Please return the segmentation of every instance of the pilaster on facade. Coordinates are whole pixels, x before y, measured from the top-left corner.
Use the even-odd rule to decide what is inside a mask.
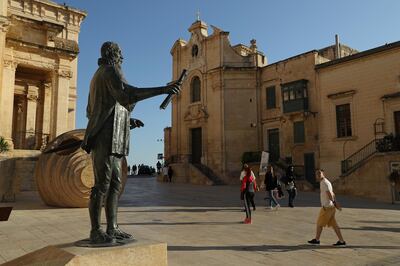
[[[13,147],[12,134],[13,107],[14,101],[14,93],[15,75],[17,64],[15,61],[7,59],[3,61],[2,82],[0,92],[0,107],[1,105],[0,113],[1,111],[0,120],[0,124],[2,125],[0,128],[0,136],[3,136],[9,144],[12,150]]]
[[[10,22],[10,21],[6,16],[0,15],[0,32],[6,33],[7,32],[9,28],[11,23]]]
[[[72,77],[72,72],[63,68],[58,70],[54,71],[52,80],[53,90],[52,100],[51,107],[52,114],[51,121],[51,138],[53,138],[67,131],[68,131],[68,110],[69,96],[70,80]]]

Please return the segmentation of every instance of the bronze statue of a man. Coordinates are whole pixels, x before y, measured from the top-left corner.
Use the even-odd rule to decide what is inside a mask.
[[[95,184],[91,191],[89,206],[89,211],[91,223],[90,244],[102,244],[115,243],[116,240],[133,239],[132,235],[125,233],[117,225],[117,206],[119,195],[121,191],[121,164],[123,157],[128,155],[129,151],[130,129],[136,127],[144,126],[140,120],[130,118],[130,114],[138,101],[161,94],[177,94],[180,90],[180,84],[176,82],[166,86],[151,88],[139,88],[129,85],[122,74],[121,65],[123,58],[118,44],[111,42],[105,42],[101,48],[101,57],[98,61],[99,66],[91,81],[87,110],[88,124],[82,146],[92,157],[95,180]],[[104,202],[107,224],[106,233],[101,229],[100,221],[103,202]]]

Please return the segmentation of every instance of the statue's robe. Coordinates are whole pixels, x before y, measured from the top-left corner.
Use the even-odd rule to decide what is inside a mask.
[[[104,64],[99,66],[92,79],[90,86],[87,109],[88,124],[86,130],[85,136],[81,147],[89,153],[96,144],[105,145],[109,151],[109,154],[125,156],[129,154],[130,120],[130,114],[134,107],[137,101],[135,91],[135,87],[128,85],[119,66],[108,65]],[[96,143],[96,139],[100,132],[105,136],[101,138],[103,143]]]

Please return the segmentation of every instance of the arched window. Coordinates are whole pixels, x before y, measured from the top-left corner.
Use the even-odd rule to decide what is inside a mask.
[[[195,76],[192,80],[191,85],[191,102],[197,102],[201,100],[201,83],[199,77]]]

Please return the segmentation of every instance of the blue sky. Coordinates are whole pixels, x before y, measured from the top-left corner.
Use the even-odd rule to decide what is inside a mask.
[[[256,39],[259,50],[263,51],[271,63],[314,49],[322,48],[334,43],[334,35],[339,34],[341,42],[361,51],[392,42],[400,40],[400,1],[344,0],[329,1],[317,0],[292,1],[284,0],[277,1],[259,0],[248,1],[230,0],[157,0],[137,1],[121,0],[117,1],[101,0],[55,0],[88,12],[88,16],[81,25],[78,76],[77,128],[86,128],[85,111],[90,80],[97,67],[100,46],[105,41],[111,40],[120,44],[124,57],[123,69],[127,80],[136,87],[146,87],[163,85],[171,80],[172,64],[170,49],[178,37],[188,40],[190,36],[187,30],[196,19],[196,12],[200,11],[200,18],[209,25],[214,25],[230,33],[231,44],[243,43],[248,45],[251,39]],[[132,116],[140,119],[145,123],[145,127],[131,131],[131,150],[128,160],[129,164],[143,163],[153,165],[157,162],[156,155],[163,152],[163,142],[156,140],[163,139],[163,129],[171,124],[170,106],[166,111],[159,110],[159,105],[165,96],[159,96],[136,104]]]

